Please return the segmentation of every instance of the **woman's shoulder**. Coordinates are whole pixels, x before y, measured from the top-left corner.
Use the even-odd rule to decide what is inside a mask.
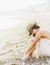
[[[46,33],[47,31],[48,30],[42,29],[40,29],[38,33]]]
[[[40,29],[37,34],[40,34],[44,32],[44,30]]]
[[[41,34],[41,36],[46,33],[46,30],[40,29],[37,34],[36,36],[40,36]]]

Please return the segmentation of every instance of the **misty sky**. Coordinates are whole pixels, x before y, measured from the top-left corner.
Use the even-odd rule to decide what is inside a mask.
[[[21,23],[21,21],[23,21],[23,20],[21,20],[23,18],[23,19],[26,18],[27,20],[29,18],[33,15],[30,12],[34,11],[35,12],[35,11],[38,11],[38,10],[41,11],[42,10],[43,11],[43,10],[46,10],[47,7],[48,7],[48,2],[49,0],[0,0],[0,30],[4,30],[4,29],[7,29],[11,27],[13,27],[19,24],[19,23]],[[39,7],[39,4],[41,7]],[[32,9],[34,9],[33,11]],[[38,9],[37,9],[38,6]],[[24,18],[23,17],[24,17]],[[18,18],[18,19],[17,19]]]
[[[25,9],[31,6],[34,6],[42,3],[46,3],[48,1],[46,0],[0,0],[0,12],[5,11],[7,11],[19,9]]]

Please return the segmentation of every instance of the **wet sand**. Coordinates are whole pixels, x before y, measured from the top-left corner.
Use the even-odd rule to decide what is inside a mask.
[[[42,58],[42,57],[38,59],[34,58],[31,58],[26,61],[22,61],[21,59],[23,56],[25,50],[28,44],[27,45],[27,40],[29,39],[21,39],[21,41],[13,42],[14,45],[12,47],[11,42],[8,50],[7,48],[8,46],[5,48],[2,49],[7,49],[7,50],[5,54],[0,55],[0,65],[50,65],[50,57],[45,56],[45,57]],[[7,53],[7,51],[8,51],[8,52]]]

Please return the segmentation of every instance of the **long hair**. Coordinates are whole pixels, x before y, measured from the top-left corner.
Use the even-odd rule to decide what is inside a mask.
[[[41,26],[37,25],[37,23],[33,23],[35,24],[32,24],[32,26],[30,26],[28,30],[29,34],[29,36],[31,36],[33,29],[39,29],[40,27]],[[28,24],[28,26],[29,26],[29,25]]]

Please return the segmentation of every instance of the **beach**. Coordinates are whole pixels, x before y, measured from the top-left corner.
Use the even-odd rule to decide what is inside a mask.
[[[23,37],[19,38],[16,42],[12,41],[10,43],[10,41],[3,47],[1,53],[2,51],[2,55],[0,52],[0,65],[50,65],[50,57],[46,56],[38,58],[40,59],[32,58],[28,59],[27,61],[23,61],[21,60],[24,54],[24,52],[27,47],[29,43],[27,43],[27,42],[29,38],[30,37]],[[19,42],[19,40],[20,40],[20,41]],[[4,51],[4,52],[3,53],[3,51]]]

